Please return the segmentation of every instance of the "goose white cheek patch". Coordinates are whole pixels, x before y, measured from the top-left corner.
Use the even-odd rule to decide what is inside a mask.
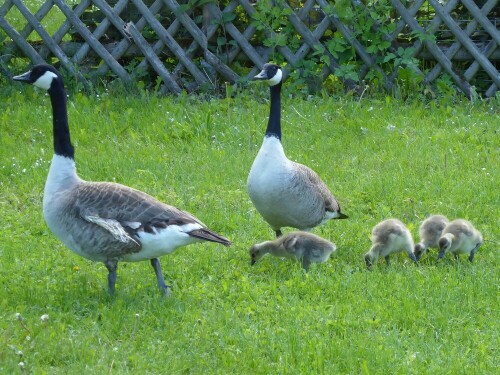
[[[282,77],[282,70],[280,69],[278,69],[276,73],[268,82],[270,86],[272,86],[276,85],[281,81]]]
[[[50,71],[47,71],[34,82],[34,85],[40,88],[47,90],[50,88],[52,82],[57,76],[56,74]]]

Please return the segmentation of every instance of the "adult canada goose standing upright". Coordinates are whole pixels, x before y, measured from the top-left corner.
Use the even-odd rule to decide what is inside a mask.
[[[449,221],[445,216],[441,215],[432,215],[423,221],[419,229],[420,242],[415,245],[414,253],[418,261],[424,252],[430,248],[438,248],[438,241],[440,238],[443,230]]]
[[[468,260],[472,262],[477,251],[483,241],[481,233],[468,221],[463,219],[456,219],[449,223],[444,229],[441,237],[438,242],[439,250],[438,258],[440,259],[444,257],[446,253],[453,253],[456,259],[461,254],[469,254]]]
[[[142,192],[120,184],[105,182],[88,182],[81,179],[77,175],[67,116],[66,97],[63,80],[59,72],[51,65],[37,65],[27,72],[12,78],[17,81],[28,83],[48,91],[52,103],[54,153],[45,186],[43,200],[43,214],[49,228],[66,246],[79,255],[93,261],[103,262],[108,270],[108,286],[110,293],[114,294],[118,261],[132,261],[150,260],[155,272],[159,288],[167,295],[168,289],[163,277],[158,257],[172,252],[179,247],[201,241],[210,241],[229,246],[230,241],[208,228],[191,214],[165,204]]]
[[[291,227],[306,231],[323,223],[330,219],[344,219],[348,217],[341,212],[341,207],[326,185],[314,171],[304,165],[291,161],[286,157],[281,141],[281,103],[280,105],[283,70],[277,65],[268,63],[264,65],[262,71],[253,78],[265,81],[270,85],[270,114],[264,140],[251,168],[247,182],[248,193],[256,209],[269,224],[275,232],[277,237],[282,236],[281,227]]]

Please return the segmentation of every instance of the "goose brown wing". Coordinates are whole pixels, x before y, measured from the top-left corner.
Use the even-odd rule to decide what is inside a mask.
[[[75,206],[82,213],[93,215],[105,219],[115,220],[119,222],[123,225],[127,223],[137,223],[131,227],[145,226],[155,224],[162,222],[179,225],[190,223],[198,223],[204,225],[199,220],[190,214],[168,205],[161,202],[147,194],[120,184],[101,182],[90,182],[79,185],[75,194],[76,198]]]
[[[325,203],[325,211],[338,212],[340,211],[340,205],[336,199],[330,191],[328,187],[318,175],[311,169],[303,165],[298,163],[294,163],[300,173],[303,177],[311,186],[315,193],[321,196]]]

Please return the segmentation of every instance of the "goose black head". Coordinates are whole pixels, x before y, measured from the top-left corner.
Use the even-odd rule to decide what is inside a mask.
[[[59,73],[53,66],[45,64],[41,64],[33,67],[32,69],[25,73],[12,78],[16,81],[32,84],[38,87],[46,90],[50,89],[54,81],[61,78]]]
[[[253,78],[256,80],[262,80],[267,82],[270,86],[274,86],[278,84],[282,81],[283,73],[281,67],[275,64],[270,63],[266,63],[263,67],[262,71]]]

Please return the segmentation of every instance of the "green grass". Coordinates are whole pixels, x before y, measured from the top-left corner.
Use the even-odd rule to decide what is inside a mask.
[[[125,97],[106,92],[95,98],[71,93],[69,103],[70,124],[79,174],[87,180],[112,180],[141,189],[168,203],[191,212],[211,227],[235,241],[231,249],[211,244],[191,245],[161,259],[166,281],[174,286],[171,298],[162,299],[149,262],[119,264],[116,297],[110,298],[106,292],[106,267],[79,257],[64,247],[49,231],[42,217],[42,192],[52,152],[50,101],[42,92],[16,87],[0,95],[0,234],[0,373],[63,374],[67,373],[202,374],[286,374],[309,373],[363,374],[491,374],[499,372],[499,249],[500,114],[498,102],[436,106],[375,99],[358,102],[349,98],[299,99],[284,97],[283,142],[288,156],[315,169],[333,190],[350,219],[330,223],[313,231],[337,243],[338,251],[326,264],[313,265],[308,275],[295,263],[267,256],[251,268],[248,250],[251,244],[274,237],[272,231],[256,213],[246,193],[246,176],[262,141],[268,113],[268,102],[243,95],[230,100],[197,101],[190,98]],[[391,268],[381,262],[371,273],[365,270],[363,256],[370,247],[369,235],[374,224],[393,216],[405,222],[416,237],[420,221],[432,212],[471,220],[486,238],[473,263],[448,257],[438,264],[436,250],[424,256],[418,269],[403,255],[393,257]],[[268,98],[268,91],[259,87],[258,97]],[[50,316],[45,323],[39,319],[44,313]]]

